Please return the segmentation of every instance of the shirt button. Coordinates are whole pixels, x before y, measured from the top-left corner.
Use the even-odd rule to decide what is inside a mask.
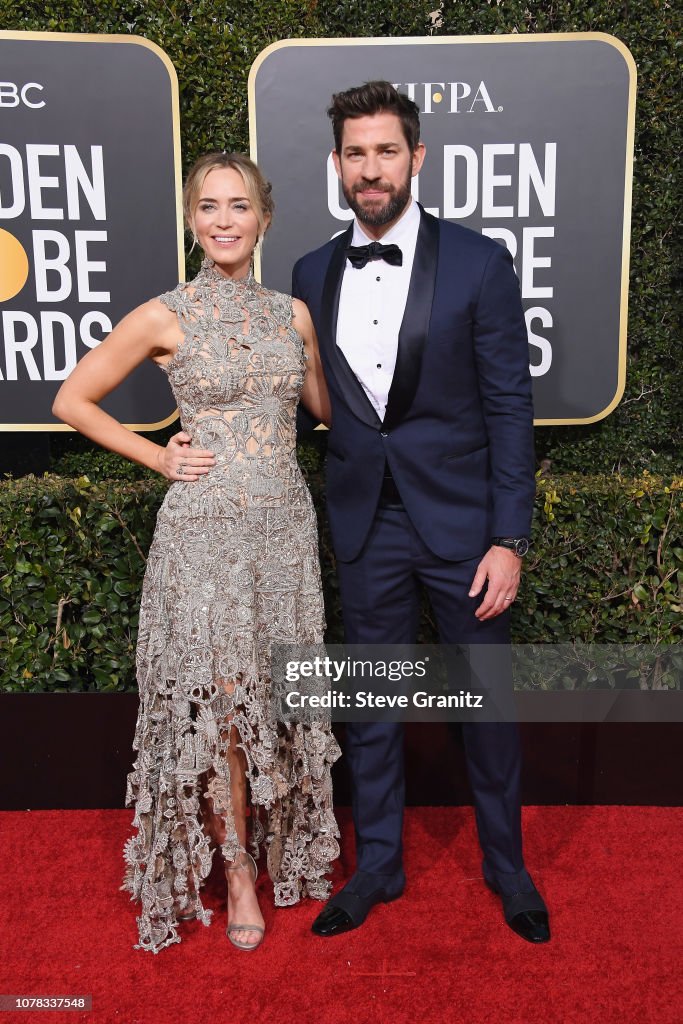
[[[381,281],[381,277],[379,276],[377,276],[376,279],[377,282],[380,282]]]
[[[373,324],[376,325],[378,324],[378,320],[376,318],[374,321],[373,319]]]
[[[377,363],[379,364],[376,364],[376,368],[381,368],[382,364],[381,363]]]
[[[382,430],[381,435],[384,439],[385,438],[388,436],[388,433],[383,431]]]

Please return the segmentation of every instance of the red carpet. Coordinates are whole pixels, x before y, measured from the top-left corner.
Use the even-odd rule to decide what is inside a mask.
[[[252,953],[238,952],[226,940],[220,869],[212,874],[207,900],[217,913],[210,929],[193,922],[182,927],[183,942],[154,955],[131,949],[136,937],[134,907],[120,891],[121,847],[129,832],[130,811],[70,811],[6,812],[1,815],[4,906],[0,960],[1,994],[93,994],[93,1012],[0,1012],[0,1024],[15,1020],[117,1022],[124,1024],[296,1024],[442,1024],[574,1024],[682,1024],[683,1008],[681,981],[683,810],[666,808],[546,807],[525,810],[527,864],[551,908],[552,943],[537,948],[523,942],[504,925],[498,900],[482,886],[471,809],[409,809],[405,834],[408,887],[402,900],[375,910],[361,930],[326,941],[308,932],[318,903],[274,911],[263,870],[259,884],[268,929],[263,947]],[[348,812],[341,812],[347,861],[336,869],[335,884],[348,868],[352,839]]]

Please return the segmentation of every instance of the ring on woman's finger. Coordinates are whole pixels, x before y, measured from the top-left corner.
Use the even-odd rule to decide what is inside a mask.
[[[178,467],[176,471],[178,476],[183,476],[184,474],[184,464],[181,462]]]

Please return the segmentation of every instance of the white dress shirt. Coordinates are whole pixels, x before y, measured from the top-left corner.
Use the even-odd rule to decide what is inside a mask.
[[[399,333],[406,305],[420,221],[420,211],[413,199],[396,224],[379,241],[384,245],[397,244],[403,253],[402,266],[392,266],[381,260],[370,261],[361,269],[354,268],[350,261],[346,259],[339,302],[336,341],[379,416],[383,420],[396,362]],[[373,241],[355,220],[352,246],[367,245]]]

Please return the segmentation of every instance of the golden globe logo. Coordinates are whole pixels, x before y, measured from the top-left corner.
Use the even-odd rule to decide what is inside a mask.
[[[0,229],[0,302],[19,301],[3,308],[1,321],[5,376],[0,369],[0,380],[60,380],[66,378],[78,362],[77,343],[93,349],[112,328],[110,317],[101,308],[90,308],[76,318],[54,307],[71,299],[85,305],[98,307],[110,303],[110,291],[101,285],[107,270],[103,247],[107,241],[107,231],[74,226],[88,217],[100,222],[106,221],[106,195],[102,146],[83,147],[81,152],[76,145],[28,144],[22,150],[0,142],[0,221],[8,226]],[[26,221],[31,225],[30,242],[26,247],[9,229],[9,222],[17,220],[26,239]],[[60,230],[36,226],[47,221],[60,222]],[[21,307],[29,304],[33,312]],[[41,309],[36,316],[36,303]]]
[[[0,228],[0,265],[2,269],[0,273],[0,302],[4,302],[18,294],[23,288],[28,277],[29,269],[29,261],[26,251],[20,242],[6,230]]]
[[[302,253],[316,249],[326,236],[338,234],[353,220],[329,154],[332,133],[323,111],[330,95],[349,86],[385,77],[417,104],[428,157],[420,176],[411,179],[412,194],[430,214],[469,227],[503,244],[511,254],[518,277],[526,321],[537,422],[547,424],[594,422],[611,412],[624,390],[631,168],[634,123],[636,68],[632,56],[619,40],[601,33],[529,35],[293,39],[273,43],[257,56],[249,75],[249,103],[253,150],[262,166],[275,177],[280,209],[262,257],[263,282],[284,290],[291,279],[291,266]]]
[[[184,276],[180,192],[180,164],[177,78],[169,57],[152,42],[132,35],[0,31],[0,393],[2,400],[1,430],[71,430],[56,420],[51,411],[55,393],[79,361],[107,337],[114,324],[150,295],[163,293]],[[156,429],[174,418],[174,401],[166,379],[150,361],[144,361],[104,401],[108,412],[133,429]]]

